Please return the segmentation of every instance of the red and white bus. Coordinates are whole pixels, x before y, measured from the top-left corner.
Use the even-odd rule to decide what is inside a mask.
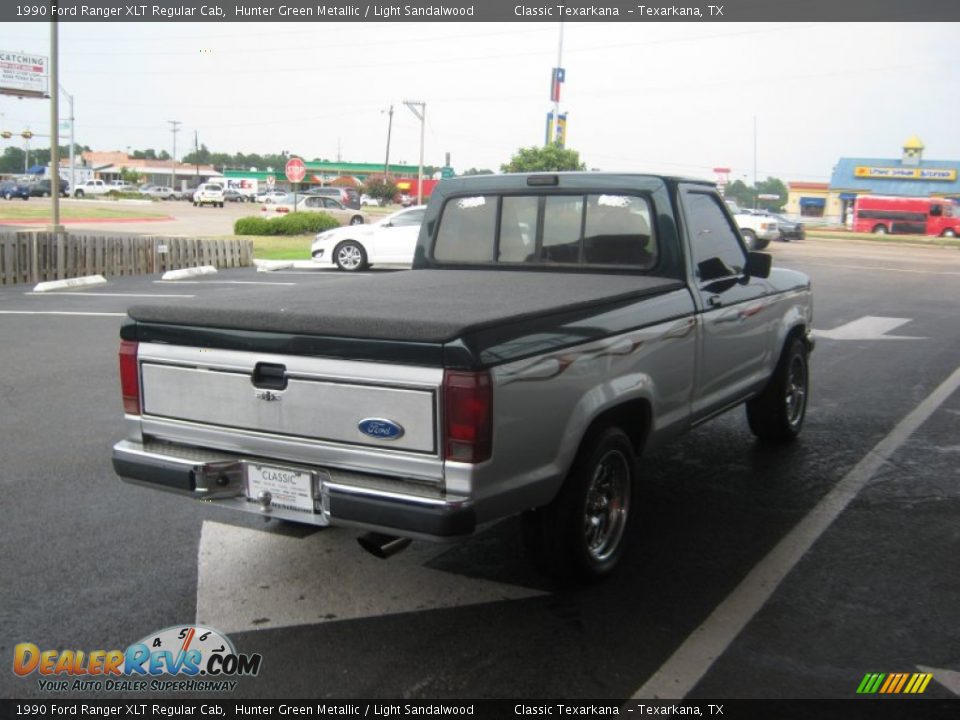
[[[852,229],[856,232],[883,234],[913,234],[954,237],[960,235],[960,207],[949,200],[938,198],[919,198],[863,195],[856,198]]]

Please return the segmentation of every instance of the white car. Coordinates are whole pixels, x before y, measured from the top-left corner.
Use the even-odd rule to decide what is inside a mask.
[[[201,206],[208,204],[220,207],[224,207],[224,191],[223,186],[217,183],[202,183],[194,193],[192,198],[194,206]]]
[[[146,191],[141,193],[146,196],[162,200],[169,200],[178,199],[181,197],[181,193],[168,186],[153,186]]]
[[[311,256],[315,262],[332,264],[343,271],[360,271],[371,265],[398,265],[407,267],[411,265],[426,206],[421,205],[396,212],[372,224],[354,225],[334,229],[317,234],[311,248]]]
[[[360,225],[369,221],[369,216],[362,211],[349,208],[333,198],[323,196],[297,195],[296,209],[294,206],[294,194],[288,194],[282,202],[267,204],[261,207],[260,218],[271,219],[293,212],[323,212],[334,218],[341,225]]]
[[[256,195],[256,201],[269,204],[283,202],[287,195],[289,194],[284,191],[274,190],[270,190]]]

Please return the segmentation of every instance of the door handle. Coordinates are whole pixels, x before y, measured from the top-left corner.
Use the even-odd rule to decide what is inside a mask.
[[[718,307],[722,305],[722,298],[718,295],[709,295],[708,298],[708,304],[712,307]]]

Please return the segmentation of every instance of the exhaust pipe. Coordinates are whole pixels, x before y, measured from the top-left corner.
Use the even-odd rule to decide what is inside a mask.
[[[374,532],[370,532],[358,538],[358,542],[364,550],[381,559],[386,559],[398,553],[408,547],[413,542],[411,538],[398,537]]]

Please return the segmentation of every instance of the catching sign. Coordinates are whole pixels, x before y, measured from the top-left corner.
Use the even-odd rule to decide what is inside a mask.
[[[48,93],[48,57],[31,53],[0,51],[0,93],[10,95],[36,97],[46,97]]]

